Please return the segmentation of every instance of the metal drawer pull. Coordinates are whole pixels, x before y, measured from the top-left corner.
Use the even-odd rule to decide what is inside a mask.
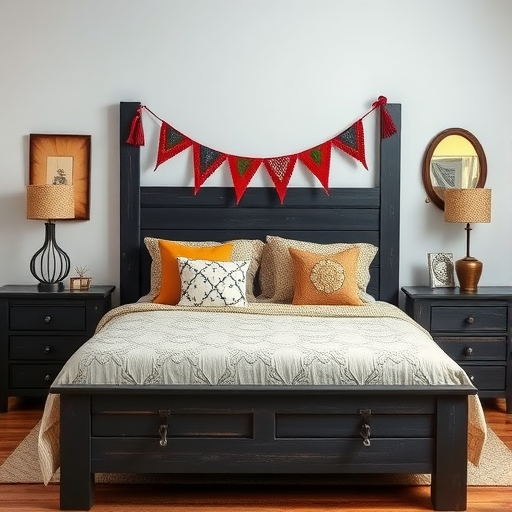
[[[44,350],[45,355],[46,354],[50,354],[52,351],[52,347],[50,346],[46,346]]]
[[[51,380],[51,379],[50,375],[46,374],[48,375],[45,375],[44,380],[47,382]]]
[[[361,425],[361,432],[360,432],[363,439],[363,444],[365,447],[369,447],[371,443],[370,442],[370,438],[371,430],[369,425],[365,423]]]
[[[360,428],[360,434],[363,439],[363,444],[365,447],[369,447],[371,443],[370,444],[370,439],[371,429],[369,423],[370,423],[371,409],[361,409],[357,411],[359,415],[362,416],[362,420]]]
[[[472,355],[473,351],[473,348],[471,347],[467,347],[464,349],[464,353],[467,357],[468,356]]]
[[[172,412],[169,410],[159,410],[159,414],[161,419],[159,430],[160,438],[159,442],[160,446],[164,447],[167,445],[168,423],[168,418]]]
[[[469,324],[473,324],[475,320],[474,317],[471,316],[467,318],[466,321]]]
[[[45,323],[50,323],[52,319],[51,316],[50,317],[49,315],[45,317],[44,320]]]

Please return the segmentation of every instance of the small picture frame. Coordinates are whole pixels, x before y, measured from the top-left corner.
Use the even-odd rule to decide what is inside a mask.
[[[429,280],[431,288],[448,287],[455,287],[453,253],[428,253],[428,258]]]
[[[74,189],[75,209],[75,220],[90,220],[89,195],[90,197],[91,135],[45,134],[30,134],[29,173],[29,185],[62,184],[73,185]]]

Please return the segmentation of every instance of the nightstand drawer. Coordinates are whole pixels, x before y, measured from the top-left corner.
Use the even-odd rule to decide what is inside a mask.
[[[9,312],[10,330],[26,330],[49,331],[51,330],[82,331],[86,329],[86,313],[84,305],[19,305],[11,305]]]
[[[35,364],[30,364],[18,365],[14,364],[10,366],[10,387],[14,388],[25,389],[33,388],[34,389],[42,389],[49,388],[53,381],[61,370],[63,365],[55,364],[43,364],[39,365]]]
[[[506,332],[507,328],[507,306],[475,306],[468,305],[464,306],[431,306],[431,332],[452,331],[462,332],[471,331],[499,331]]]
[[[46,361],[60,361],[64,362],[89,338],[86,336],[11,336],[9,340],[9,360],[34,360],[43,362]]]
[[[434,337],[434,339],[443,350],[453,359],[457,361],[466,361],[477,360],[484,361],[493,360],[506,361],[507,357],[506,346],[506,337],[447,337],[444,336],[440,337]]]
[[[478,389],[483,391],[492,390],[501,390],[505,389],[506,377],[506,366],[474,366],[472,365],[460,364],[474,384]]]

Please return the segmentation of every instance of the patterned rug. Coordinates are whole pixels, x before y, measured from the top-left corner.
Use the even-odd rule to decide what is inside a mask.
[[[227,475],[169,475],[163,474],[149,475],[127,474],[95,474],[96,482],[116,484],[121,483],[151,483],[200,484],[219,483],[240,484],[313,485],[327,484],[360,485],[427,485],[431,482],[429,475],[365,475]],[[492,430],[488,428],[488,434],[480,465],[476,467],[468,462],[468,486],[512,486],[512,453]],[[37,440],[39,428],[39,422],[0,467],[0,483],[42,483],[42,477],[37,458]],[[58,471],[52,480],[54,483],[59,481]]]

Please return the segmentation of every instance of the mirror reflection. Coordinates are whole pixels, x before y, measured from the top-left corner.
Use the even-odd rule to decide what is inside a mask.
[[[423,166],[423,180],[429,200],[444,210],[444,189],[449,188],[479,188],[485,186],[486,172],[486,161],[483,149],[476,137],[469,132],[459,128],[451,128],[439,133],[431,142],[425,154]]]

